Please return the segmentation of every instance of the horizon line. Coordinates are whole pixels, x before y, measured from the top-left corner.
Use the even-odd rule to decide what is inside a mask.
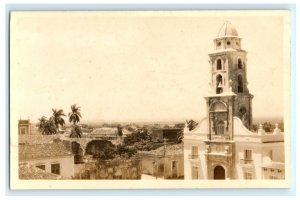
[[[89,123],[150,123],[150,122],[154,123],[161,122],[184,122],[187,120],[193,120],[198,121],[207,117],[190,117],[188,118],[166,118],[140,119],[96,119],[82,120],[81,119],[80,124]],[[279,119],[284,121],[284,116],[272,116],[274,117],[266,116],[260,116],[256,117],[253,117],[252,121],[256,121],[260,119],[267,119],[265,118],[274,119]],[[31,119],[29,118],[24,119],[20,118],[18,119],[23,120],[29,119],[31,122]],[[32,120],[32,122],[38,122],[37,118],[36,120]],[[67,124],[70,122],[66,121],[66,125]]]

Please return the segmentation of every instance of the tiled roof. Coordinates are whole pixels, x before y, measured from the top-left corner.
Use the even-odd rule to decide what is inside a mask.
[[[99,128],[92,130],[94,131],[88,134],[91,136],[116,136],[114,137],[118,136],[118,129],[116,128],[108,128],[104,127],[103,128]]]
[[[19,145],[19,159],[22,160],[28,160],[42,158],[49,158],[66,156],[71,155],[71,149],[67,149],[67,147],[61,142],[54,142],[52,143],[38,144],[30,145],[24,144],[26,145]]]
[[[52,179],[57,180],[55,179],[60,179],[60,176],[52,173],[45,172],[45,171],[34,166],[30,165],[26,163],[21,163],[23,164],[19,164],[19,179]]]
[[[62,137],[62,134],[46,135],[42,135],[41,133],[39,134],[22,135],[19,135],[19,143],[34,144],[38,144],[49,143],[55,139],[60,139],[58,138]]]
[[[182,143],[180,144],[175,144],[171,145],[167,144],[166,147],[166,155],[183,155],[183,145]],[[165,147],[163,146],[159,148],[154,150],[148,151],[142,151],[140,152],[146,154],[159,155],[164,155]]]

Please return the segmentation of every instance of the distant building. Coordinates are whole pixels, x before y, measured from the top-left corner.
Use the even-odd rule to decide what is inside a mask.
[[[91,138],[100,139],[111,140],[118,139],[119,137],[118,128],[111,128],[107,127],[103,127],[101,128],[95,128],[92,132],[87,135],[87,137]]]
[[[249,130],[252,126],[252,101],[253,95],[249,93],[247,86],[247,52],[241,48],[241,40],[236,30],[230,22],[226,22],[221,28],[218,35],[214,40],[215,50],[209,54],[211,85],[211,94],[205,97],[207,108],[207,116],[202,120],[193,129],[189,129],[187,125],[184,131],[184,159],[185,167],[184,175],[185,179],[285,179],[284,156],[284,135],[277,126],[273,133],[266,133],[260,125],[258,132],[253,132]]]
[[[163,142],[164,139],[167,139],[167,142],[171,142],[176,143],[180,134],[183,130],[182,128],[154,128],[156,129],[152,129],[152,131],[151,136],[153,141],[158,141]]]
[[[28,164],[43,170],[48,173],[55,174],[59,176],[63,179],[71,179],[74,175],[74,155],[70,152],[71,150],[66,147],[62,142],[52,142],[54,143],[34,144],[29,144],[19,145],[19,164]]]
[[[22,120],[20,119],[18,123],[18,127],[19,135],[29,135],[30,133],[30,122],[29,118],[28,120]]]

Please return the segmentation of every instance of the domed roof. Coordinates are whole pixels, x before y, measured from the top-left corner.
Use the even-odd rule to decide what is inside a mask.
[[[238,37],[238,34],[234,26],[228,21],[226,21],[222,26],[219,31],[218,33],[218,37]]]

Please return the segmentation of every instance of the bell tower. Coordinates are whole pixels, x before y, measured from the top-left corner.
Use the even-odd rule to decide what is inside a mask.
[[[215,112],[214,116],[208,116],[215,119],[211,121],[213,126],[212,131],[216,134],[224,134],[227,130],[231,130],[229,126],[233,116],[239,117],[247,128],[250,129],[252,125],[252,101],[253,95],[250,94],[247,85],[247,52],[241,48],[241,40],[236,30],[231,23],[227,21],[222,26],[219,31],[217,36],[214,40],[214,51],[209,54],[209,58],[211,73],[211,80],[210,84],[211,88],[211,95],[206,98],[208,106],[209,112],[211,111]],[[218,130],[218,123],[224,124],[226,129],[225,131]],[[215,113],[219,110],[223,110],[221,115]]]
[[[219,31],[217,36],[214,40],[214,51],[209,54],[210,72],[211,79],[210,83],[211,89],[210,95],[205,97],[207,106],[208,130],[207,139],[204,140],[205,146],[205,153],[207,169],[207,175],[208,179],[232,179],[235,175],[234,171],[235,155],[235,147],[233,123],[233,117],[239,117],[243,123],[244,126],[250,129],[252,125],[252,101],[253,95],[250,94],[247,85],[247,52],[241,48],[241,40],[236,30],[231,23],[227,21],[222,26]]]

